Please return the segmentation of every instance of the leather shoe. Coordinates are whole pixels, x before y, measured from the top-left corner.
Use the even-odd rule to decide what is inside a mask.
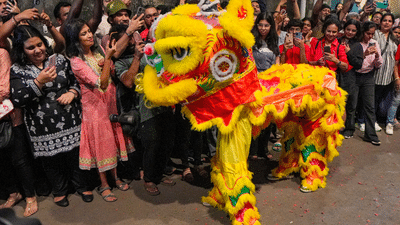
[[[92,202],[94,198],[93,194],[89,195],[81,194],[82,199],[83,201],[89,203],[87,202]]]
[[[55,202],[55,204],[61,207],[65,207],[69,206],[69,202],[66,196],[65,198],[64,198],[61,200],[57,202]]]

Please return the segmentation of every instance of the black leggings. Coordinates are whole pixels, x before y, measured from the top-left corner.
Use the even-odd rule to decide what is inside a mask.
[[[20,125],[13,128],[14,141],[13,145],[9,148],[3,151],[4,154],[1,158],[1,173],[4,180],[7,185],[6,189],[9,194],[19,192],[17,182],[19,182],[22,189],[23,193],[27,197],[35,197],[34,176],[32,165],[32,158],[30,146],[26,129],[24,125]]]
[[[68,152],[60,153],[54,156],[48,157],[41,157],[42,165],[48,179],[52,185],[52,190],[54,197],[66,196],[68,193],[69,182],[71,181],[76,191],[80,194],[84,192],[89,190],[87,183],[89,171],[84,171],[79,168],[79,147],[77,147],[72,150]]]

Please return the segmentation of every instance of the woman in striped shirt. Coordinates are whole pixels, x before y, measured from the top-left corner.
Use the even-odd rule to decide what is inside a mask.
[[[380,30],[375,31],[374,39],[378,42],[381,50],[381,54],[383,59],[382,67],[375,71],[375,113],[379,112],[379,104],[390,95],[393,90],[393,75],[395,63],[395,56],[397,49],[397,40],[393,34],[391,29],[394,21],[394,17],[393,14],[387,13],[382,17],[380,25]],[[384,116],[382,115],[385,119],[387,115],[386,111]],[[378,114],[375,115],[378,116]]]

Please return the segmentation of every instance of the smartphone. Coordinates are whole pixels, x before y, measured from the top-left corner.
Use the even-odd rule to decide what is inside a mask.
[[[383,2],[377,1],[376,3],[376,7],[382,9],[387,9],[389,4],[388,5],[388,1],[386,0],[382,1]]]
[[[45,0],[33,0],[33,8],[39,9],[38,10],[39,14],[43,12],[44,10],[44,3],[43,1]]]
[[[8,0],[8,3],[12,5],[13,7],[15,5],[15,1],[13,0]]]
[[[138,7],[137,12],[136,10],[136,15],[139,16],[142,14],[144,14],[145,10],[146,9],[142,7]]]
[[[56,54],[54,54],[50,56],[48,60],[49,60],[49,64],[48,67],[50,68],[56,65]]]
[[[368,45],[368,47],[372,47],[375,46],[375,43],[371,43],[371,41]]]
[[[289,42],[293,43],[293,34],[288,32],[286,35],[285,39],[285,43],[289,43]]]
[[[294,32],[294,37],[302,40],[303,38],[302,32],[296,32],[295,34]]]
[[[280,13],[283,15],[287,13],[287,7],[285,6],[281,6],[280,9]]]
[[[331,49],[330,46],[324,46],[324,52],[329,53],[331,53]]]
[[[133,37],[136,43],[140,43],[143,42],[143,41],[139,32],[137,31],[136,30],[133,34]]]

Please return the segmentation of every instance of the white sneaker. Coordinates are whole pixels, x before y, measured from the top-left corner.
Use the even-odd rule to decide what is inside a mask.
[[[380,132],[382,129],[376,121],[375,123],[375,130],[376,132]]]
[[[365,123],[359,123],[361,124],[357,124],[356,127],[357,128],[362,132],[366,131],[365,130]]]
[[[386,133],[389,135],[393,135],[393,126],[394,128],[393,124],[389,123],[386,125]]]

